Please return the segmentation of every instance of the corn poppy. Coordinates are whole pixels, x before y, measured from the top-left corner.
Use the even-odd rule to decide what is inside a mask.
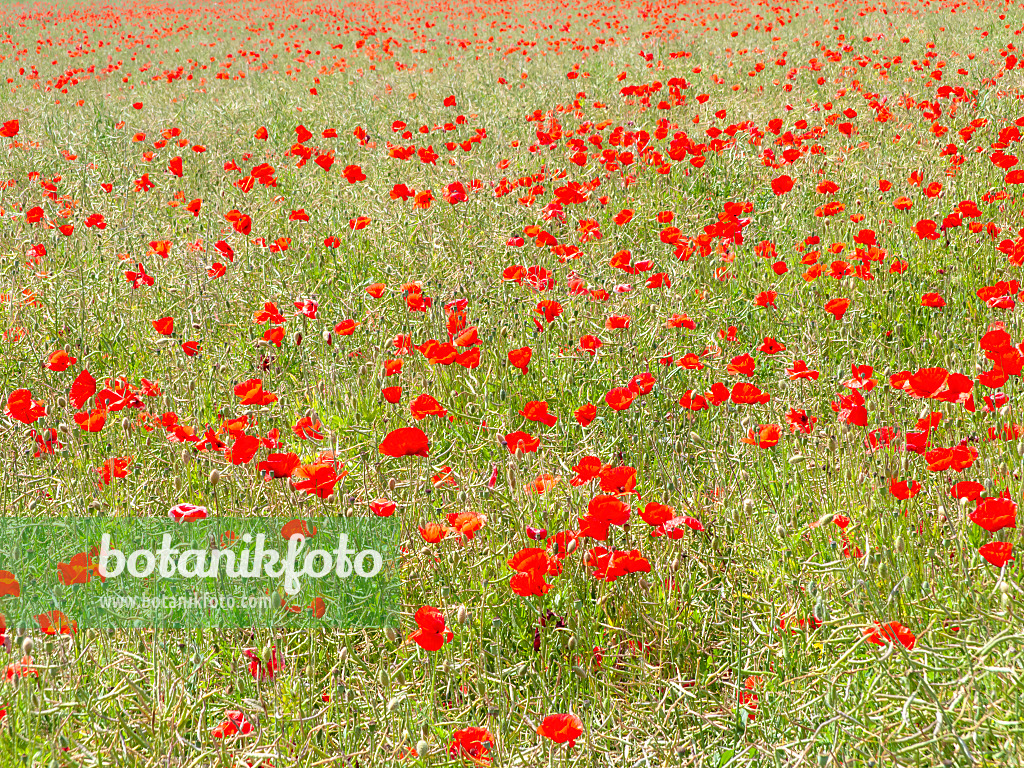
[[[581,720],[573,714],[551,714],[544,718],[537,730],[537,734],[558,744],[567,743],[570,748],[574,747],[576,740],[583,734],[583,725]]]
[[[421,430],[415,427],[403,427],[392,431],[386,436],[379,446],[379,452],[385,455],[397,458],[415,455],[425,457],[429,457],[429,441],[426,434]]]

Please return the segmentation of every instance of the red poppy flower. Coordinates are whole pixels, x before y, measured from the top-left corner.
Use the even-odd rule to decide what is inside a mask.
[[[129,474],[128,467],[132,461],[131,457],[114,457],[108,459],[99,467],[93,469],[100,477],[99,485],[102,487],[111,483],[113,479],[123,479]]]
[[[548,405],[546,401],[530,401],[519,411],[520,415],[529,420],[539,422],[551,427],[555,425],[558,417],[548,413]]]
[[[265,392],[263,389],[263,384],[262,380],[253,378],[234,386],[234,394],[239,397],[242,405],[267,405],[275,402],[279,399],[276,394]]]
[[[8,398],[4,414],[25,424],[32,424],[40,418],[46,415],[46,410],[43,404],[32,399],[31,391],[22,387],[11,392]],[[74,407],[81,407],[80,403]]]
[[[260,446],[260,441],[257,437],[245,434],[240,434],[234,441],[232,445],[225,453],[225,457],[231,464],[238,465],[248,464],[252,459]]]
[[[527,433],[522,431],[516,431],[505,435],[505,439],[509,452],[513,454],[520,453],[527,453],[536,452],[539,446],[540,438],[531,436]]]
[[[582,406],[574,411],[574,417],[579,424],[584,427],[588,426],[593,422],[597,415],[597,409],[595,405],[589,403]]]
[[[990,533],[995,533],[1005,528],[1016,528],[1016,522],[1017,504],[1007,497],[1002,496],[998,497],[989,497],[979,500],[975,509],[970,516],[971,521],[975,523]]]
[[[47,635],[73,635],[77,633],[78,629],[77,622],[69,619],[61,610],[53,610],[52,611],[35,616],[35,618],[39,624],[41,632]]]
[[[438,609],[430,606],[422,606],[413,617],[419,628],[410,635],[409,639],[415,642],[425,650],[432,652],[439,650],[446,643],[453,640],[454,636],[452,631],[446,629],[446,623],[444,617]]]
[[[734,404],[764,404],[770,401],[770,395],[762,391],[754,385],[747,382],[739,382],[733,386],[730,394],[730,398]]]
[[[979,553],[992,565],[1000,569],[1008,562],[1015,559],[1013,553],[1013,544],[1008,542],[989,542],[979,548]]]
[[[792,190],[794,186],[794,180],[788,175],[782,175],[772,180],[770,185],[773,192],[776,196],[782,195]]]
[[[815,380],[819,379],[819,371],[808,369],[804,360],[796,360],[792,367],[787,369],[787,375],[790,380],[808,379]]]
[[[415,455],[425,457],[429,457],[429,441],[426,434],[417,427],[403,427],[391,431],[384,439],[379,446],[379,453],[396,458]]]
[[[617,387],[609,391],[605,396],[605,400],[609,407],[617,411],[622,411],[628,409],[637,395],[627,387]]]
[[[414,418],[419,421],[430,415],[441,417],[447,416],[447,410],[439,404],[437,400],[428,394],[422,394],[410,404],[410,410]]]
[[[494,748],[494,737],[486,728],[473,726],[465,729],[455,731],[452,736],[452,742],[448,749],[449,756],[453,758],[467,757],[479,765],[489,764],[491,760],[490,750]]]
[[[675,512],[672,507],[656,502],[649,502],[639,514],[642,519],[651,526],[657,526],[665,523],[675,517]]]
[[[741,438],[741,442],[753,445],[763,449],[773,448],[778,444],[780,437],[780,429],[778,425],[772,424],[766,424],[750,429],[746,437]]]
[[[836,298],[827,302],[825,306],[825,311],[833,315],[836,320],[841,320],[850,305],[850,300],[845,298]]]
[[[335,468],[335,463],[318,463],[299,466],[292,475],[292,479],[295,489],[304,491],[308,494],[317,496],[325,499],[332,494],[336,484],[346,473],[338,474]]]
[[[77,362],[77,358],[69,356],[65,350],[61,349],[57,349],[49,354],[45,367],[50,370],[56,372],[64,372],[69,366],[73,365]]]
[[[528,347],[519,349],[508,351],[508,361],[512,366],[520,369],[524,375],[528,373],[528,367],[532,354],[532,349]]]
[[[211,734],[212,738],[224,738],[235,734],[244,735],[248,735],[253,732],[254,728],[253,724],[246,719],[244,713],[240,710],[232,710],[226,712],[226,719],[218,725],[212,729]]]
[[[265,460],[260,461],[257,465],[257,471],[279,479],[291,477],[299,467],[301,463],[296,453],[270,453]]]
[[[182,503],[171,508],[168,513],[169,518],[176,522],[185,523],[205,519],[208,515],[207,508],[187,503]]]
[[[370,510],[378,517],[390,517],[396,512],[397,506],[394,501],[384,498],[378,498],[369,503]]]
[[[576,741],[583,732],[583,725],[581,720],[573,714],[553,714],[545,717],[537,730],[538,735],[560,744],[567,742],[570,748],[574,746]]]
[[[916,481],[897,481],[894,477],[890,482],[889,489],[890,493],[898,499],[903,501],[911,499],[919,493],[921,489],[921,485]]]
[[[868,642],[882,646],[892,643],[899,643],[909,650],[913,649],[916,642],[916,636],[908,629],[898,622],[890,622],[884,625],[876,623],[875,627],[870,627],[864,630],[864,634]]]
[[[957,446],[953,448],[937,448],[925,454],[928,470],[935,472],[950,469],[954,471],[961,472],[973,465],[979,455],[977,449],[965,446]],[[908,449],[910,448],[908,438]]]
[[[107,411],[102,408],[96,408],[89,411],[77,413],[73,417],[75,421],[83,431],[90,432],[97,432],[101,431],[105,424],[107,416]]]

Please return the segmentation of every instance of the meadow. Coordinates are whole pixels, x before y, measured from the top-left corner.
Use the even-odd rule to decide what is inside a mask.
[[[115,0],[111,3],[5,4],[0,11],[0,502],[4,516],[217,517],[363,518],[400,527],[401,611],[387,627],[102,630],[56,610],[22,621],[10,547],[0,555],[0,765],[5,766],[697,766],[1003,766],[1024,763],[1024,675],[1016,519],[1023,467],[1016,387],[1024,366],[1022,193],[1024,10],[988,0],[562,3],[555,0],[397,3]],[[66,590],[103,589],[87,552],[60,574]],[[282,600],[282,614],[316,614],[315,606]]]

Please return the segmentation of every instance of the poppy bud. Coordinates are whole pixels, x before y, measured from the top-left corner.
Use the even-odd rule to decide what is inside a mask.
[[[458,610],[457,615],[457,620],[460,626],[464,626],[468,620],[468,611],[465,605],[461,605]]]
[[[56,404],[59,409],[66,409],[68,405],[68,401],[63,395],[57,398]]]
[[[401,686],[405,685],[406,680],[405,679],[404,673],[401,669],[396,672],[395,677],[395,681],[396,685]]]
[[[417,742],[416,747],[416,752],[418,757],[423,757],[428,755],[430,750],[429,744],[424,740],[422,739]]]
[[[385,635],[390,642],[395,643],[398,641],[399,637],[397,632],[393,628],[389,627],[385,629]]]
[[[301,345],[303,338],[302,332],[296,332],[293,337],[294,344],[297,346]]]
[[[388,487],[390,491],[394,491],[397,485],[395,478],[390,478],[388,481]]]
[[[399,695],[389,700],[386,706],[386,711],[390,714],[394,712],[402,702],[405,698],[404,695]]]
[[[743,510],[744,514],[749,516],[752,512],[754,507],[754,503],[753,499],[747,498],[743,500]]]
[[[21,648],[23,655],[27,656],[31,656],[33,648],[34,642],[31,637],[24,637],[21,642]],[[999,586],[1003,586],[1004,582]]]
[[[332,335],[330,331],[325,329],[322,335],[323,339],[328,345],[332,345]]]
[[[385,688],[390,685],[390,678],[386,670],[382,668],[379,675],[380,681],[380,685]]]
[[[208,478],[210,486],[215,486],[219,481],[221,477],[219,470],[213,469],[210,473]]]
[[[343,663],[347,660],[349,654],[348,647],[346,646],[341,649],[339,656],[339,660]]]

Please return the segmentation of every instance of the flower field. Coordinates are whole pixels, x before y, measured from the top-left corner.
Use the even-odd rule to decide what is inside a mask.
[[[401,576],[401,610],[381,626],[318,627],[332,597],[278,596],[281,622],[241,629],[102,629],[60,609],[66,592],[104,588],[92,551],[60,563],[52,609],[26,618],[13,547],[0,548],[0,766],[588,766],[1015,765],[1024,755],[1024,672],[1016,518],[1022,483],[1024,326],[1014,308],[1024,297],[1024,9],[985,1],[810,2],[432,3],[116,1],[112,4],[12,4],[0,9],[0,502],[4,516],[198,519],[281,515],[304,537],[328,516],[398,526],[398,547],[385,553]]]

